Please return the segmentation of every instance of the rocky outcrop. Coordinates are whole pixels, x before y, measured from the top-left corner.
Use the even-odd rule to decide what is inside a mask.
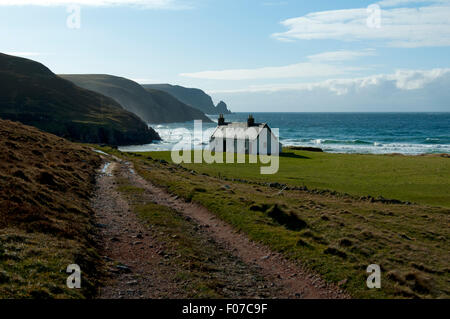
[[[229,111],[226,103],[222,101],[221,101],[217,104],[216,108],[216,112],[219,114],[230,114],[231,112]]]
[[[325,152],[320,148],[315,147],[299,146],[289,146],[285,149],[294,150],[304,151],[315,152]]]

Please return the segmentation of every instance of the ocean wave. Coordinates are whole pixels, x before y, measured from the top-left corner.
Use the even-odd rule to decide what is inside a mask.
[[[397,153],[413,155],[431,153],[450,153],[450,144],[430,144],[398,143],[382,143],[378,142],[368,143],[332,143],[324,144],[326,143],[317,144],[317,139],[310,139],[309,142],[294,141],[285,140],[281,141],[284,146],[309,146],[322,148],[324,151],[332,153],[350,153],[373,154],[382,154]]]
[[[442,138],[426,138],[424,142],[422,143],[427,144],[446,144],[450,143],[450,139]]]
[[[414,154],[439,153],[450,153],[450,137],[446,136],[444,132],[432,132],[426,135],[409,134],[405,131],[396,131],[395,134],[387,130],[383,130],[382,135],[364,128],[350,138],[345,135],[346,130],[336,130],[336,136],[327,136],[319,133],[315,136],[316,131],[309,129],[286,127],[279,131],[281,136],[280,142],[285,146],[299,146],[318,147],[327,152],[336,153],[388,154],[389,153]],[[215,128],[215,124],[203,126],[203,133],[201,137],[198,136],[194,137],[194,127],[193,123],[175,123],[169,124],[152,125],[159,134],[163,141],[153,144],[122,148],[123,150],[132,151],[164,151],[172,150],[176,145],[176,149],[200,149],[206,147],[209,143],[209,138]]]
[[[383,146],[383,144],[378,142],[374,142],[373,145],[377,147],[379,147]]]
[[[314,142],[313,143],[318,145],[325,144],[323,145],[331,144],[335,144],[354,145],[373,145],[374,143],[375,142],[371,142],[357,139],[355,140],[344,140],[324,139],[314,139],[310,141]]]

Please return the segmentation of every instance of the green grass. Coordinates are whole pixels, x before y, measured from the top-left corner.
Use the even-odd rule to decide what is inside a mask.
[[[197,225],[187,219],[180,213],[168,207],[149,202],[145,195],[144,189],[130,185],[126,178],[116,178],[118,189],[127,199],[131,203],[133,210],[150,229],[163,249],[164,260],[175,269],[172,273],[165,273],[166,280],[176,282],[184,298],[209,299],[226,298],[235,297],[235,295],[228,295],[222,287],[234,287],[232,267],[236,267],[236,261],[218,248],[216,244],[203,234],[197,231]]]
[[[17,228],[0,229],[0,299],[83,299],[87,297],[92,298],[97,289],[98,279],[88,275],[100,275],[100,271],[91,268],[100,265],[97,261],[101,258],[94,249],[85,246],[74,240],[60,238],[56,239],[51,235],[40,233],[29,233]],[[66,285],[66,280],[69,275],[66,271],[67,266],[74,263],[79,264],[82,269],[82,289],[69,289]]]
[[[389,198],[435,206],[450,207],[450,159],[437,156],[368,155],[318,153],[301,151],[291,151],[280,157],[279,173],[272,175],[260,175],[260,165],[252,164],[182,164],[187,168],[214,176],[243,179],[266,182],[276,182],[296,186],[306,186],[311,189],[326,189],[358,196],[368,196]],[[165,160],[171,162],[170,152],[148,152],[141,155]]]
[[[146,179],[165,187],[171,192],[190,201],[199,203],[254,241],[261,243],[291,259],[301,261],[303,265],[320,274],[325,280],[335,283],[343,282],[342,286],[354,297],[361,298],[448,298],[450,291],[448,283],[450,279],[450,256],[448,249],[449,228],[442,225],[449,225],[450,211],[446,208],[423,205],[389,204],[364,200],[349,195],[295,190],[283,190],[253,183],[261,179],[282,182],[281,179],[249,174],[255,168],[236,168],[240,171],[223,170],[224,166],[191,165],[187,168],[162,161],[156,157],[168,160],[167,153],[127,154],[109,150],[117,155],[134,162],[136,171]],[[374,263],[380,265],[382,270],[382,289],[369,290],[365,282],[367,276],[366,267]],[[301,163],[327,157],[336,162],[344,161],[345,156],[327,154],[323,156],[297,151],[309,159],[295,159]],[[397,156],[366,156],[391,163]],[[419,162],[425,161],[436,162],[436,157],[412,157]],[[224,180],[222,175],[235,176],[241,180]],[[411,194],[406,192],[405,200],[413,200]],[[294,169],[290,176],[302,174]],[[348,156],[352,161],[360,156]],[[399,155],[398,159],[412,159]],[[368,194],[377,195],[370,188]],[[353,181],[358,182],[358,177],[352,176]],[[314,172],[319,176],[325,172]],[[441,195],[446,191],[441,189]],[[220,172],[221,178],[216,177]]]
[[[95,242],[95,221],[89,203],[94,191],[94,177],[102,159],[87,147],[76,145],[57,137],[17,123],[0,120],[0,147],[3,151],[0,155],[0,299],[31,298],[93,298],[97,293],[99,284],[104,275],[103,262],[97,251],[98,247]],[[78,264],[82,270],[82,289],[69,289],[66,284],[67,276],[66,269],[69,264]]]
[[[141,194],[145,191],[144,190],[143,188],[136,187],[131,185],[121,184],[120,184],[118,188],[119,191],[126,194],[132,194],[134,193]]]

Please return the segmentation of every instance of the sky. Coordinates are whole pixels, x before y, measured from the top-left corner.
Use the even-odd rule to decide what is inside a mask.
[[[310,1],[288,0],[230,0],[226,1],[200,0],[0,0],[0,52],[29,58],[43,63],[57,74],[80,73],[100,73],[126,77],[141,83],[168,83],[204,89],[217,102],[224,100],[233,112],[346,112],[407,111],[450,112],[450,0],[388,0],[376,1],[324,0]]]

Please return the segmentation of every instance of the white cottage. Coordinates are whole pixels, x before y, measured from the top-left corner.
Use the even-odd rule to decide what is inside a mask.
[[[218,126],[210,138],[210,150],[218,152],[229,152],[250,154],[259,155],[267,155],[278,154],[282,152],[282,146],[277,137],[266,123],[256,123],[252,115],[249,116],[247,123],[239,122],[230,123],[226,122],[222,113],[218,120]]]

